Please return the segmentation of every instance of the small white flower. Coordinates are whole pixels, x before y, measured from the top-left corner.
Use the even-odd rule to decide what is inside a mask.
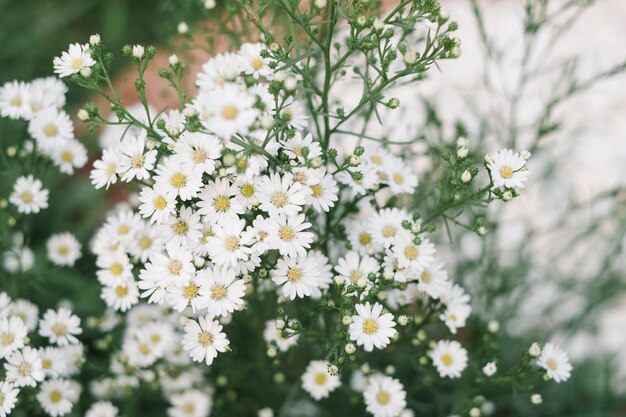
[[[41,210],[48,207],[48,190],[42,188],[42,183],[39,179],[35,179],[32,175],[25,176],[18,178],[13,187],[13,191],[8,200],[18,208],[18,212],[26,214],[37,213]]]
[[[365,351],[371,352],[375,346],[378,350],[386,347],[397,333],[394,328],[396,324],[391,313],[386,313],[382,314],[383,306],[377,302],[372,305],[368,302],[364,304],[356,304],[355,307],[357,314],[352,316],[352,322],[349,327],[350,339],[356,342],[358,346],[363,346]]]
[[[526,169],[526,160],[518,154],[508,149],[504,149],[493,153],[491,162],[490,160],[487,166],[490,171],[494,186],[497,188],[524,188],[524,183],[527,179],[528,173]]]
[[[538,366],[546,370],[548,377],[558,383],[565,381],[571,376],[572,367],[567,354],[563,349],[552,343],[546,343],[537,361]]]
[[[531,357],[537,357],[540,355],[541,355],[542,350],[539,344],[535,342],[531,344],[531,345],[528,352]]]
[[[157,151],[154,149],[144,153],[146,144],[146,131],[142,130],[138,136],[128,135],[122,139],[118,147],[119,159],[117,172],[122,176],[122,181],[129,182],[135,178],[138,180],[145,180],[151,177],[149,171],[153,171],[157,156]]]
[[[488,377],[490,377],[494,375],[497,371],[497,367],[495,363],[496,362],[488,362],[483,368],[483,373]]]
[[[70,45],[68,50],[62,53],[61,57],[55,57],[53,61],[54,68],[54,72],[62,78],[78,73],[85,68],[89,68],[96,64],[89,51],[89,46],[76,43]]]
[[[11,382],[5,381],[0,381],[0,416],[4,417],[10,414],[16,403],[19,391]]]
[[[312,396],[316,401],[328,397],[330,393],[340,386],[341,382],[338,376],[334,375],[330,375],[328,371],[329,363],[326,361],[315,360],[310,362],[301,378],[302,382],[302,388]]]
[[[90,178],[92,183],[96,189],[104,187],[107,189],[111,185],[116,183],[118,178],[119,164],[120,156],[116,150],[112,148],[103,150],[102,157],[94,162],[92,171],[90,173]]]
[[[60,171],[68,175],[73,175],[75,168],[80,168],[84,167],[87,161],[88,157],[86,148],[78,141],[74,139],[70,139],[65,141],[55,149],[53,151],[51,156],[54,163],[58,166]]]
[[[28,329],[24,322],[18,316],[11,316],[9,317],[4,317],[0,318],[0,358],[5,358],[15,351],[24,347],[28,331]]]
[[[293,175],[287,174],[281,177],[278,173],[273,173],[268,176],[263,177],[259,183],[257,195],[260,203],[259,208],[268,213],[270,217],[280,214],[291,216],[295,215],[302,210],[302,206],[306,203],[306,195],[300,183],[293,183]]]
[[[180,394],[173,395],[168,399],[172,405],[167,411],[169,417],[208,417],[211,409],[212,401],[211,397],[208,393],[197,390],[186,390]]]
[[[42,360],[37,350],[27,346],[22,349],[11,354],[4,365],[6,370],[6,379],[12,382],[17,387],[29,386],[34,387],[39,382],[43,380],[45,376],[42,364]]]
[[[169,192],[156,187],[144,187],[139,196],[139,200],[141,203],[139,210],[140,214],[145,218],[149,218],[151,223],[161,224],[168,220],[170,216],[176,210],[176,196],[174,192]]]
[[[39,334],[49,339],[51,343],[55,343],[61,346],[78,343],[78,339],[74,336],[82,333],[80,326],[80,319],[69,310],[65,308],[61,308],[57,311],[51,310],[47,310],[39,324]]]
[[[47,242],[47,254],[50,261],[59,266],[73,266],[77,260],[81,257],[81,245],[73,234],[66,232],[52,235]]]
[[[284,296],[292,300],[297,297],[301,298],[312,295],[313,290],[318,286],[318,277],[317,264],[313,259],[304,255],[293,258],[288,256],[278,260],[275,269],[272,270],[272,280],[278,285],[282,285],[282,292]]]
[[[72,410],[74,403],[78,398],[80,390],[80,386],[67,380],[61,379],[51,379],[42,383],[39,393],[37,395],[37,399],[45,411],[52,417],[62,416],[69,413]]]
[[[50,107],[37,113],[30,122],[28,129],[29,133],[36,141],[39,148],[50,154],[57,148],[63,145],[66,141],[74,139],[74,128],[68,114],[63,111],[53,107]]]
[[[541,404],[543,401],[543,399],[541,395],[539,394],[533,394],[530,399],[532,404],[537,405]]]
[[[434,349],[429,354],[441,377],[458,378],[461,376],[462,371],[466,368],[468,360],[467,352],[458,341],[438,341]]]
[[[366,405],[367,411],[374,415],[374,417],[394,417],[399,416],[406,406],[406,392],[403,385],[396,379],[378,374],[370,377],[363,392],[364,400]]]
[[[30,84],[15,80],[15,81],[8,82],[0,87],[0,115],[3,117],[8,117],[12,119],[26,119],[30,118],[31,114],[30,100],[31,94]]]
[[[208,316],[213,317],[225,316],[231,313],[244,304],[243,299],[246,289],[245,282],[241,279],[237,279],[235,272],[227,268],[220,268],[216,267],[211,270],[205,269],[197,272],[197,280],[201,285],[199,292],[199,305],[203,308],[207,308],[208,312]]]
[[[225,352],[228,347],[229,342],[222,330],[223,326],[209,316],[204,317],[199,317],[198,321],[193,320],[189,320],[185,326],[185,334],[182,341],[184,350],[188,351],[193,360],[199,362],[205,361],[207,365],[211,365],[218,352]]]
[[[117,417],[118,415],[119,409],[112,404],[111,402],[107,401],[100,401],[91,405],[91,407],[85,412],[85,417]]]
[[[260,43],[244,43],[241,47],[239,53],[241,57],[242,69],[245,73],[251,75],[257,79],[261,76],[269,80],[273,78],[274,71],[269,67],[270,59],[261,57],[261,51],[266,47]]]
[[[311,223],[306,222],[303,214],[290,217],[281,214],[271,218],[268,227],[268,246],[273,249],[278,249],[281,255],[294,258],[305,255],[307,250],[314,239],[314,233],[306,231],[311,227]]]

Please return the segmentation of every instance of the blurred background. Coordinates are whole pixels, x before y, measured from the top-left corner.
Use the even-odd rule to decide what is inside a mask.
[[[382,127],[379,134],[391,138],[416,130],[442,142],[452,142],[459,123],[464,126],[472,150],[477,153],[508,147],[531,150],[535,156],[529,161],[530,179],[523,196],[507,204],[498,204],[486,217],[499,220],[484,238],[459,231],[445,259],[454,279],[462,282],[473,296],[473,306],[480,321],[499,320],[504,330],[499,344],[515,349],[551,337],[571,352],[576,364],[572,379],[566,384],[551,384],[544,396],[546,403],[540,408],[532,408],[524,397],[504,405],[499,415],[550,416],[626,416],[626,133],[626,77],[623,73],[626,60],[626,5],[623,0],[484,0],[446,0],[441,2],[459,24],[458,36],[462,41],[462,57],[432,69],[424,82],[397,90],[404,110],[389,115],[391,129]],[[111,51],[119,51],[124,44],[153,44],[168,47],[176,35],[177,24],[185,20],[192,28],[216,16],[198,0],[20,0],[0,0],[0,84],[14,79],[27,80],[52,74],[52,58],[74,42],[85,42],[92,33],[99,33]],[[53,233],[71,229],[85,246],[104,217],[105,209],[127,194],[120,187],[107,194],[94,190],[87,180],[88,168],[73,177],[47,174],[44,182],[48,188],[61,187],[63,191],[51,194],[50,210],[27,226],[28,243],[35,251],[37,267],[18,280],[0,269],[2,290],[30,299],[42,307],[54,307],[61,298],[70,298],[82,317],[103,314],[104,304],[98,301],[100,288],[94,276],[93,258],[87,253],[74,269],[49,268],[45,260],[45,239]],[[0,118],[0,145],[20,142],[26,134],[26,124]],[[67,111],[72,115],[90,98],[79,88],[69,88]],[[6,171],[0,177],[0,196],[6,196],[19,171]],[[418,142],[413,145],[417,171],[428,168],[421,162],[428,149]],[[92,160],[98,153],[97,138],[83,134],[79,138],[89,149]],[[12,238],[10,229],[2,226],[0,247],[5,248]],[[122,75],[126,65],[119,61],[113,69]],[[6,215],[0,211],[0,221],[6,225]]]

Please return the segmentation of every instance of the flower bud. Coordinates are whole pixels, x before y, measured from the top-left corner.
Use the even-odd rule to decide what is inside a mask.
[[[100,35],[98,34],[92,34],[89,39],[89,43],[94,46],[99,44],[101,41]]]
[[[406,65],[412,65],[416,63],[417,59],[417,55],[416,53],[411,51],[407,51],[403,56],[403,60]]]
[[[177,30],[179,34],[184,34],[188,32],[189,28],[186,22],[180,22],[177,26]]]
[[[457,149],[457,153],[456,154],[459,159],[463,159],[466,157],[467,157],[469,151],[467,147],[463,146],[461,146],[461,147]]]
[[[505,191],[502,195],[503,202],[504,201],[510,201],[513,197],[513,195],[511,191]]]
[[[315,6],[320,9],[326,7],[327,3],[328,0],[315,0]]]
[[[527,150],[522,150],[520,153],[520,155],[523,159],[528,160],[531,156],[532,154]]]
[[[292,76],[288,76],[284,81],[284,85],[285,89],[289,92],[294,92],[297,86],[297,80],[296,78]]]
[[[483,368],[483,373],[488,377],[490,377],[494,375],[497,371],[497,367],[495,363],[493,362],[488,362]]]
[[[349,343],[347,344],[346,344],[344,349],[346,353],[351,354],[353,354],[356,350],[355,344]]]
[[[259,119],[261,128],[267,130],[271,129],[274,125],[274,119],[271,115],[267,114],[263,114]]]
[[[352,322],[352,318],[349,316],[344,316],[342,319],[342,323],[345,325],[350,325]]]
[[[80,75],[85,78],[91,77],[92,71],[90,67],[85,67],[80,70]]]
[[[183,111],[183,115],[186,117],[193,117],[197,115],[197,111],[195,107],[191,105],[186,105]]]
[[[170,66],[174,66],[179,63],[179,60],[176,54],[171,54],[169,58],[169,64]]]
[[[380,18],[376,18],[373,23],[373,28],[377,31],[381,31],[384,29],[385,25],[384,21],[381,19]]]
[[[469,414],[470,417],[479,417],[481,416],[481,412],[479,408],[475,407],[474,407],[470,409]]]
[[[349,164],[354,167],[359,165],[360,161],[360,157],[356,155],[351,155],[350,159]]]
[[[461,180],[463,183],[467,183],[471,181],[472,180],[472,176],[470,172],[467,170],[466,170],[462,173],[461,178]]]
[[[531,347],[530,347],[528,352],[531,357],[538,357],[541,353],[542,350],[539,344],[535,342],[536,343],[532,343]]]
[[[498,321],[494,320],[493,320],[488,323],[487,328],[491,333],[496,333],[499,329],[500,325]]]
[[[216,0],[205,0],[204,3],[204,7],[209,10],[210,10],[216,7]]]
[[[491,153],[487,153],[484,158],[484,161],[487,163],[489,163],[493,161],[493,155]]]
[[[542,403],[543,401],[542,396],[539,394],[533,394],[531,397],[531,403],[535,405],[538,405]]]
[[[80,109],[77,113],[77,115],[78,119],[82,121],[86,121],[89,119],[89,115],[87,111],[84,109]]]
[[[134,45],[132,48],[132,53],[134,57],[138,59],[142,59],[145,51],[143,46],[139,45]]]

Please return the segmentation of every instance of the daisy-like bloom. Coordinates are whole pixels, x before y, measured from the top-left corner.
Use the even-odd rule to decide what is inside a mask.
[[[396,379],[384,375],[376,374],[369,378],[363,394],[367,411],[374,415],[374,417],[399,417],[406,406],[406,392],[403,385]]]
[[[260,52],[267,48],[261,43],[244,43],[239,50],[239,54],[241,58],[241,67],[244,73],[252,76],[256,79],[263,77],[270,81],[273,79],[274,71],[269,66],[271,60],[268,58],[263,58]]]
[[[66,232],[52,235],[47,242],[47,255],[51,262],[60,266],[73,266],[77,260],[81,257],[81,245],[73,234]]]
[[[34,264],[34,253],[30,248],[22,246],[20,247],[15,247],[7,251],[2,254],[2,265],[4,269],[11,273],[25,272],[31,269]]]
[[[156,278],[166,286],[173,283],[180,285],[186,285],[190,279],[195,276],[195,268],[193,264],[193,257],[191,252],[184,246],[172,241],[170,241],[165,244],[166,253],[157,253],[150,259],[150,263],[146,264],[146,270],[155,274]]]
[[[349,251],[346,255],[338,260],[335,268],[336,272],[345,278],[347,285],[353,284],[357,285],[362,280],[368,281],[368,275],[372,273],[374,274],[378,273],[380,266],[377,260],[367,255],[361,257],[356,251]]]
[[[199,195],[200,201],[197,202],[198,212],[205,216],[205,220],[211,223],[216,223],[221,224],[227,220],[236,220],[240,217],[238,215],[244,213],[244,208],[236,197],[239,190],[226,179],[218,179],[215,181],[210,181],[202,190]]]
[[[227,139],[236,134],[246,134],[255,121],[259,111],[254,108],[255,100],[253,96],[242,90],[240,86],[228,84],[207,92],[201,92],[196,101],[201,122],[207,129],[218,137],[223,139]]]
[[[74,139],[74,127],[68,115],[64,111],[53,108],[48,108],[37,113],[30,122],[28,129],[30,135],[36,140],[38,147],[51,154],[55,149],[61,146],[68,140]]]
[[[388,248],[393,244],[397,235],[404,231],[402,227],[402,222],[405,220],[411,220],[409,215],[404,209],[390,208],[388,209],[383,209],[379,211],[371,217],[370,230],[371,235],[374,242]]]
[[[227,220],[221,226],[217,226],[213,229],[214,235],[207,238],[206,248],[212,261],[217,265],[236,269],[239,261],[243,261],[247,260],[252,251],[249,246],[252,242],[252,237],[249,233],[244,232],[245,220]]]
[[[39,382],[43,380],[45,376],[42,364],[42,359],[36,349],[27,346],[20,350],[11,354],[4,365],[6,370],[6,379],[12,382],[17,387],[29,386],[34,387]]]
[[[24,347],[28,331],[28,328],[20,318],[15,316],[7,317],[0,318],[0,358],[5,358],[15,351]]]
[[[386,182],[394,194],[413,193],[418,183],[418,177],[412,172],[411,168],[406,166],[400,158],[393,158],[388,165],[386,164],[384,171],[387,178]]]
[[[156,160],[158,150],[154,149],[144,153],[146,142],[146,131],[142,130],[138,136],[128,135],[124,137],[118,147],[120,159],[118,165],[118,173],[122,175],[121,181],[129,182],[135,178],[139,180],[145,180],[151,177],[149,171],[153,170]]]
[[[438,341],[435,347],[429,354],[441,377],[456,378],[460,378],[462,371],[467,367],[468,357],[467,352],[458,341]]]
[[[0,87],[0,116],[4,117],[8,117],[12,119],[26,119],[30,117],[31,113],[31,109],[29,103],[31,93],[30,92],[30,85],[21,81],[14,80],[6,83]]]
[[[76,385],[65,379],[51,379],[42,383],[39,393],[37,395],[37,399],[46,413],[53,417],[62,416],[72,411],[74,401],[78,399],[79,393]]]
[[[111,403],[112,402],[106,401],[100,401],[91,405],[91,407],[85,412],[85,417],[117,417],[120,410]]]
[[[276,216],[280,214],[284,214],[288,216],[293,216],[302,210],[302,206],[306,204],[306,195],[301,185],[293,182],[293,175],[288,173],[281,177],[278,173],[271,173],[269,176],[265,176],[260,180],[258,188],[258,198],[260,203],[259,208],[268,213],[270,217]]]
[[[328,371],[329,364],[327,361],[315,360],[310,362],[301,378],[302,382],[302,388],[312,396],[316,401],[328,397],[330,393],[341,385],[341,381],[337,375],[330,375]]]
[[[58,166],[60,171],[68,175],[73,175],[75,168],[80,168],[84,167],[87,161],[88,157],[86,148],[78,141],[74,139],[68,139],[54,149],[52,153],[52,159],[56,166]]]
[[[215,171],[216,161],[221,157],[221,146],[219,141],[216,137],[202,133],[196,132],[185,132],[176,143],[174,150],[175,153],[174,158],[182,165],[185,170],[194,170],[203,173],[211,174]]]
[[[19,390],[10,382],[4,381],[0,381],[0,417],[5,417],[10,414],[16,403]]]
[[[318,213],[327,212],[333,207],[338,199],[338,189],[337,184],[332,175],[326,173],[324,169],[318,171],[318,177],[313,179],[313,183],[308,185],[309,192],[307,192],[306,203],[314,208]]]
[[[282,285],[282,292],[284,296],[292,300],[297,297],[301,298],[312,295],[314,289],[319,286],[318,279],[319,273],[317,269],[318,264],[314,259],[306,256],[306,254],[293,258],[288,256],[284,258],[278,259],[276,266],[271,272],[273,281],[278,285]]]
[[[115,282],[105,283],[101,292],[101,298],[104,300],[108,307],[118,311],[124,312],[128,310],[134,305],[138,303],[139,293],[138,286],[134,279],[131,277]]]
[[[92,171],[90,173],[90,178],[92,183],[96,189],[104,187],[109,188],[109,186],[116,183],[118,178],[119,162],[120,157],[118,152],[115,148],[103,149],[102,157],[94,162]]]
[[[99,269],[96,273],[99,282],[105,285],[116,285],[125,281],[133,278],[132,265],[126,254],[118,251],[116,252],[107,253],[97,258],[96,264]]]
[[[185,326],[185,334],[182,342],[184,350],[188,351],[193,360],[199,362],[205,361],[207,365],[211,365],[218,352],[225,352],[228,347],[229,342],[222,330],[223,326],[208,316],[203,317],[199,317],[198,321],[193,320],[189,320]]]
[[[225,316],[240,307],[244,304],[243,299],[246,289],[245,281],[241,279],[237,279],[235,272],[228,268],[222,268],[216,267],[212,269],[204,269],[197,272],[197,280],[202,284],[199,291],[200,297],[199,304],[208,310],[208,316],[213,317]]]
[[[196,273],[186,282],[179,284],[175,283],[172,285],[166,285],[166,300],[169,306],[176,311],[183,312],[187,307],[191,307],[192,311],[195,312],[202,308],[202,305],[200,295],[201,282],[199,281]]]
[[[286,154],[288,155],[298,163],[303,163],[307,161],[322,156],[322,150],[319,142],[314,141],[311,133],[310,133],[303,137],[300,132],[296,132],[294,137],[285,142],[284,149]]]
[[[143,264],[156,253],[161,251],[164,249],[164,245],[162,237],[157,227],[147,224],[135,233],[132,241],[128,243],[127,248],[130,255],[139,259]]]
[[[359,171],[363,175],[358,179],[353,178],[349,172],[345,171],[340,172],[337,176],[338,181],[349,186],[350,192],[352,196],[364,194],[378,186],[379,181],[379,177],[373,169],[368,169],[367,163],[362,166],[364,167],[359,167]]]
[[[61,308],[57,311],[51,310],[47,310],[39,324],[39,334],[49,339],[51,343],[55,343],[61,346],[78,343],[78,339],[74,336],[82,333],[80,326],[80,318],[72,313],[69,309]]]
[[[160,129],[157,125],[157,130],[164,133],[167,137],[163,138],[163,142],[167,144],[174,144],[181,133],[184,129],[186,121],[186,116],[180,111],[176,109],[172,109],[167,112],[160,115],[157,121],[163,120],[165,124],[164,129]]]
[[[152,344],[148,335],[140,329],[133,329],[124,339],[124,343],[122,349],[124,354],[128,359],[129,365],[138,368],[145,368],[152,365],[162,354]]]
[[[189,207],[184,207],[179,212],[177,217],[171,216],[159,227],[163,238],[167,242],[172,242],[190,248],[194,248],[199,242],[202,236],[202,229],[201,216]]]
[[[558,346],[552,343],[546,343],[536,363],[541,368],[545,369],[548,377],[558,383],[565,381],[570,377],[572,369],[573,369],[566,352]]]
[[[346,230],[348,233],[348,238],[353,249],[357,251],[359,254],[364,255],[371,251],[375,251],[380,248],[375,245],[374,246],[372,234],[369,230],[369,225],[365,222],[351,221],[346,226]]]
[[[78,43],[70,44],[68,51],[64,51],[60,57],[55,57],[53,60],[54,72],[62,78],[78,73],[85,68],[89,68],[96,64],[95,60],[92,57],[89,50],[89,45],[82,45]]]
[[[263,217],[262,215],[257,215],[257,217],[253,220],[252,225],[247,228],[246,231],[251,237],[251,249],[255,252],[260,254],[265,252],[270,249],[268,242],[268,238],[270,233],[271,225],[271,220]]]
[[[419,273],[432,264],[435,260],[435,246],[426,238],[422,239],[418,246],[413,242],[413,234],[403,229],[397,233],[393,243],[393,254],[395,255],[399,267],[408,269]]]
[[[13,191],[8,200],[17,207],[18,212],[26,214],[37,213],[41,210],[48,207],[48,199],[49,191],[42,188],[43,184],[40,180],[35,178],[32,175],[24,176],[18,178],[13,187]]]
[[[22,299],[18,299],[11,303],[8,307],[8,311],[4,313],[0,312],[0,317],[5,316],[15,316],[21,319],[26,326],[29,332],[35,330],[37,326],[38,322],[38,318],[39,310],[37,306],[31,302],[27,300]]]
[[[300,131],[304,129],[308,126],[308,115],[307,111],[304,106],[301,105],[299,101],[295,101],[293,97],[288,97],[282,110],[280,113],[280,118],[286,121],[288,126],[293,129]],[[275,109],[272,109],[272,114],[276,113]]]
[[[287,351],[292,346],[296,344],[299,338],[300,334],[289,334],[289,330],[281,330],[277,329],[275,320],[267,320],[263,334],[264,339],[269,345],[275,344],[278,349],[283,352]]]
[[[487,166],[490,172],[494,187],[497,188],[524,188],[524,182],[527,180],[528,174],[526,167],[526,160],[519,153],[515,153],[511,150],[507,149],[503,149],[494,153],[492,159]]]
[[[419,290],[424,292],[432,298],[437,299],[441,296],[441,294],[447,291],[450,285],[447,272],[444,268],[444,263],[436,260],[428,266],[424,268],[418,276],[418,286]]]
[[[390,313],[386,313],[382,314],[383,307],[379,302],[372,305],[368,302],[364,304],[356,304],[355,307],[357,314],[352,316],[352,322],[349,327],[349,332],[351,340],[356,341],[357,345],[364,347],[364,350],[370,352],[375,347],[379,349],[383,349],[390,343],[390,339],[396,335],[394,316]]]
[[[239,54],[231,53],[221,53],[212,58],[202,66],[202,71],[198,74],[196,84],[201,91],[208,91],[223,86],[227,83],[235,82],[239,78],[240,70],[242,63],[242,59]]]
[[[66,102],[65,94],[67,93],[68,89],[64,82],[55,77],[51,76],[33,80],[30,84],[30,93],[29,104],[33,114],[50,107],[62,108]]]
[[[237,197],[245,208],[246,209],[250,209],[255,206],[259,203],[256,192],[258,188],[258,177],[248,178],[243,178],[239,177],[241,178],[237,178],[236,185],[238,189]]]
[[[151,223],[156,223],[161,224],[165,222],[176,209],[176,196],[174,192],[168,192],[157,187],[144,187],[140,193],[139,198],[140,203],[139,210],[140,214],[145,218],[149,218]]]
[[[467,318],[471,315],[471,307],[467,304],[463,304],[457,303],[448,305],[444,313],[439,317],[446,325],[453,334],[456,334],[457,330],[465,326]]]
[[[207,393],[197,390],[185,390],[183,394],[172,395],[169,399],[171,406],[167,411],[169,417],[208,417],[211,409],[212,401],[211,396]]]
[[[270,217],[268,243],[270,248],[279,250],[281,255],[294,258],[298,256],[302,256],[306,254],[306,249],[310,248],[310,244],[314,241],[314,233],[305,231],[311,227],[311,223],[306,222],[304,214],[289,216],[281,214],[273,218]]]
[[[198,171],[186,171],[181,164],[170,157],[165,159],[157,166],[155,180],[157,186],[165,191],[172,192],[183,201],[196,197],[202,186],[202,173]]]
[[[48,347],[46,348],[40,348],[38,351],[42,359],[42,365],[46,376],[60,377],[67,374],[68,369],[66,356],[60,348]]]

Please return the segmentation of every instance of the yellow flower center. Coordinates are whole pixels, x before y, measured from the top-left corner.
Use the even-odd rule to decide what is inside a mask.
[[[133,168],[139,168],[143,167],[145,160],[143,156],[141,155],[136,155],[131,158],[131,164]]]
[[[150,352],[150,348],[147,344],[143,343],[141,345],[140,343],[139,349],[140,353],[141,353],[144,355],[148,355]]]
[[[396,230],[394,227],[390,225],[387,225],[383,227],[382,231],[383,237],[388,238],[395,236]]]
[[[24,377],[31,375],[32,369],[31,365],[27,362],[22,362],[18,367],[18,374]]]
[[[383,161],[381,156],[379,155],[372,155],[370,158],[370,160],[373,164],[378,165],[382,165]]]
[[[399,185],[402,185],[405,181],[405,180],[404,176],[400,173],[396,173],[393,177],[395,183]]]
[[[115,289],[116,295],[121,298],[127,295],[128,294],[128,290],[127,287],[121,286],[117,286]]]
[[[117,165],[113,163],[109,163],[107,166],[107,168],[106,172],[108,176],[112,176],[116,173],[117,169]]]
[[[376,332],[378,328],[377,322],[375,320],[371,319],[366,319],[363,323],[363,332],[369,335],[372,334]]]
[[[77,59],[72,60],[71,64],[71,68],[75,70],[77,70],[81,69],[84,63],[83,59],[79,58],[75,58]]]
[[[58,248],[58,254],[62,256],[64,256],[68,255],[69,251],[69,249],[67,246],[63,245]]]
[[[51,392],[49,396],[51,402],[56,403],[60,402],[62,399],[63,398],[61,393],[59,391],[55,390]]]
[[[295,237],[295,233],[293,229],[288,226],[284,226],[280,228],[279,234],[280,238],[285,241],[290,241]]]
[[[167,205],[167,201],[164,197],[160,196],[159,196],[155,198],[153,202],[154,208],[157,210],[161,210],[165,209]]]
[[[386,392],[385,391],[381,391],[377,394],[376,398],[377,402],[381,405],[385,405],[389,403],[390,399],[390,395]]]
[[[296,282],[300,281],[302,277],[302,273],[300,269],[298,268],[289,268],[287,272],[287,276],[288,280],[292,282]]]
[[[453,362],[453,358],[450,354],[446,353],[441,356],[441,361],[444,365],[448,367],[452,365],[454,361]]]
[[[123,266],[119,263],[114,263],[109,267],[109,271],[114,275],[120,275],[123,271]]]
[[[326,377],[323,373],[317,373],[315,376],[314,380],[316,384],[321,385],[323,385],[326,381],[327,378]]]
[[[293,177],[293,181],[301,184],[305,184],[307,180],[307,177],[305,173],[301,171],[300,172],[296,172]]]
[[[215,198],[213,204],[215,208],[218,212],[225,212],[229,210],[230,206],[230,201],[228,197],[224,195],[220,195]]]
[[[411,260],[415,260],[418,257],[419,253],[418,248],[412,245],[405,248],[404,253],[407,259]]]
[[[33,194],[27,191],[28,192],[24,192],[21,194],[21,198],[24,203],[31,203],[33,200]]]
[[[371,236],[370,234],[366,232],[361,232],[363,233],[359,234],[359,243],[364,246],[369,245],[367,244],[371,243]]]
[[[5,333],[0,334],[0,344],[5,347],[10,345],[14,342],[15,338],[13,334],[14,333],[7,332],[3,332]]]
[[[187,223],[181,220],[172,225],[172,228],[175,234],[182,236],[186,234],[188,231],[188,227]]]
[[[550,370],[555,371],[557,368],[557,362],[554,358],[550,358],[546,361],[546,365]]]
[[[161,336],[158,334],[153,334],[150,339],[152,343],[159,343],[161,340]]]
[[[193,404],[191,403],[186,403],[182,408],[183,412],[186,414],[192,414],[195,410],[195,408]]]
[[[232,252],[238,249],[240,245],[239,240],[237,237],[231,236],[225,239],[225,246],[228,251]]]
[[[281,192],[276,192],[272,195],[271,199],[271,203],[275,206],[281,208],[287,204],[287,197],[285,193]]]
[[[238,113],[238,110],[236,106],[232,105],[227,105],[222,108],[222,117],[227,120],[233,120],[237,117]]]
[[[153,242],[152,239],[146,236],[143,236],[138,242],[139,247],[143,250],[146,250],[152,247]]]
[[[21,97],[20,96],[16,96],[11,99],[10,104],[15,107],[18,107],[22,105],[23,101]]]
[[[187,183],[187,178],[184,174],[180,173],[175,173],[170,179],[170,183],[172,186],[176,188],[180,188],[184,187]]]
[[[125,235],[129,233],[130,229],[131,228],[127,225],[123,224],[118,227],[118,234],[123,235]]]
[[[195,149],[193,153],[192,158],[194,162],[194,163],[199,164],[204,163],[208,156],[206,152],[202,149]]]
[[[168,266],[168,271],[173,275],[179,275],[182,270],[183,266],[182,262],[179,260],[171,260]]]
[[[252,58],[252,59],[250,62],[251,66],[256,70],[258,70],[264,67],[265,64],[262,58],[257,56],[257,57]]]
[[[73,161],[73,154],[69,151],[64,151],[61,156],[61,159],[65,162],[69,163]]]
[[[254,192],[254,186],[250,184],[246,184],[241,187],[241,193],[244,197],[248,198],[252,196]]]
[[[500,169],[500,174],[502,178],[507,179],[512,177],[513,171],[511,167],[509,166],[505,166]]]
[[[48,124],[46,124],[43,129],[44,134],[48,137],[52,137],[57,135],[58,131],[57,127],[54,124],[50,123]]]
[[[51,359],[47,358],[46,358],[42,360],[42,365],[44,369],[51,369],[53,364]]]
[[[211,297],[215,300],[219,301],[225,298],[227,294],[227,290],[225,286],[221,284],[216,284],[211,287]]]
[[[432,280],[432,276],[429,271],[423,271],[421,275],[421,281],[427,284],[431,282]]]
[[[53,326],[52,325],[52,330],[55,335],[58,336],[64,336],[67,332],[67,327],[59,323],[58,323]]]
[[[318,184],[316,184],[309,187],[312,191],[312,193],[313,197],[318,198],[322,195],[323,191],[322,186]]]
[[[198,334],[198,341],[201,346],[206,347],[210,345],[213,341],[213,335],[206,331],[204,331]]]
[[[185,286],[183,290],[183,294],[185,298],[189,299],[193,298],[197,296],[199,292],[199,288],[196,284],[192,283],[186,286]]]

